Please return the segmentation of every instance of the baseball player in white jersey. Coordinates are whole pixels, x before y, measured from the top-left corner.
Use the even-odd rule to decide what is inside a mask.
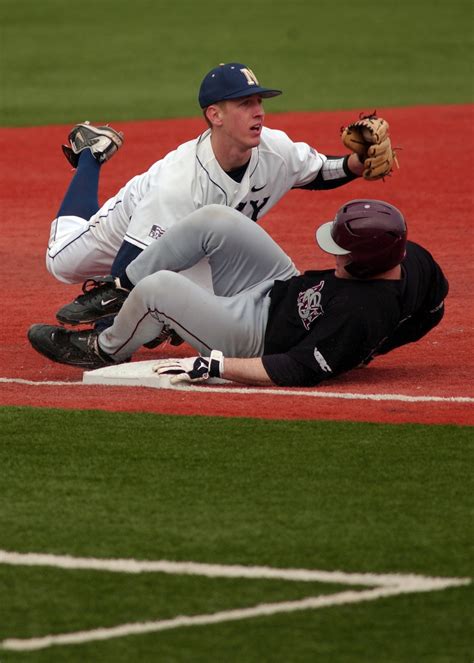
[[[206,75],[200,87],[199,102],[209,128],[197,138],[183,144],[156,163],[145,173],[135,176],[114,196],[99,208],[97,197],[100,168],[122,145],[123,136],[110,127],[95,127],[86,123],[75,127],[69,136],[69,146],[63,146],[64,153],[77,170],[52,226],[46,257],[47,268],[59,281],[76,283],[99,274],[122,275],[128,263],[153,242],[160,239],[168,229],[196,210],[213,203],[234,208],[254,221],[259,221],[291,188],[326,189],[342,185],[361,175],[363,167],[356,153],[338,157],[323,155],[306,143],[292,141],[284,132],[264,127],[263,99],[279,95],[281,91],[261,86],[249,67],[239,63],[229,63],[215,68]],[[194,271],[195,278],[210,287],[209,272],[200,266],[202,278]]]

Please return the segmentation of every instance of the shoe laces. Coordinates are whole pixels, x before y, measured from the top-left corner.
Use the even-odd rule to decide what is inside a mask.
[[[95,289],[106,285],[115,287],[115,277],[110,277],[98,278],[96,277],[88,279],[83,283],[82,288],[83,293],[85,294]]]
[[[71,332],[70,338],[70,342],[83,352],[85,351],[88,355],[99,358],[102,362],[107,363],[108,356],[101,349],[98,342],[98,338],[99,334],[93,330],[87,330],[80,332]]]
[[[114,277],[106,277],[102,279],[94,278],[87,279],[82,286],[82,290],[83,294],[77,297],[77,301],[80,302],[84,300],[84,299],[89,300],[96,295],[102,296],[103,291],[112,288],[115,292],[116,288],[116,285]]]

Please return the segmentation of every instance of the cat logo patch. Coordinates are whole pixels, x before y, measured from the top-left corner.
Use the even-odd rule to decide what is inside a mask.
[[[317,285],[303,292],[299,293],[297,302],[299,315],[306,330],[309,330],[312,324],[316,318],[323,314],[323,309],[321,305],[321,292],[325,282],[323,280]]]

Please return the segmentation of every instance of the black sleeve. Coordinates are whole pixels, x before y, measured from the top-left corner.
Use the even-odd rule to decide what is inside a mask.
[[[271,380],[278,386],[314,386],[320,382],[317,378],[315,372],[286,354],[276,354],[274,355],[265,355],[261,358],[263,365]]]
[[[402,321],[398,327],[382,345],[377,350],[376,355],[385,354],[396,348],[406,344],[415,342],[419,340],[440,323],[444,315],[444,302],[432,311],[420,311],[408,318]]]
[[[348,168],[348,160],[350,155],[346,155],[343,159],[342,167],[344,171],[339,176],[332,178],[325,179],[324,174],[324,166],[320,169],[316,178],[310,182],[300,187],[293,187],[295,188],[311,190],[326,190],[339,187],[359,177]],[[338,161],[343,157],[327,156],[327,161],[326,163]]]

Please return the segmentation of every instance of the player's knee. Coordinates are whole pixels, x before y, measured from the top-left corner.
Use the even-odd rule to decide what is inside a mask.
[[[85,251],[80,252],[74,251],[70,248],[77,239],[81,237],[87,227],[87,221],[81,217],[71,216],[61,216],[54,219],[51,224],[50,235],[46,252],[46,267],[50,274],[63,283],[71,284],[81,282],[80,264],[85,262],[84,259]],[[86,278],[91,275],[87,273]]]
[[[49,273],[55,278],[61,282],[67,284],[72,284],[80,282],[75,271],[71,268],[74,266],[60,259],[53,257],[47,252],[46,255],[46,267]]]
[[[233,208],[221,205],[214,204],[207,207],[207,223],[215,229],[219,230],[219,228],[233,228],[245,218],[242,214]]]
[[[174,297],[181,281],[185,278],[179,274],[168,270],[160,270],[160,271],[150,275],[140,280],[135,289],[140,291],[147,300],[152,299],[158,301],[164,301]]]

